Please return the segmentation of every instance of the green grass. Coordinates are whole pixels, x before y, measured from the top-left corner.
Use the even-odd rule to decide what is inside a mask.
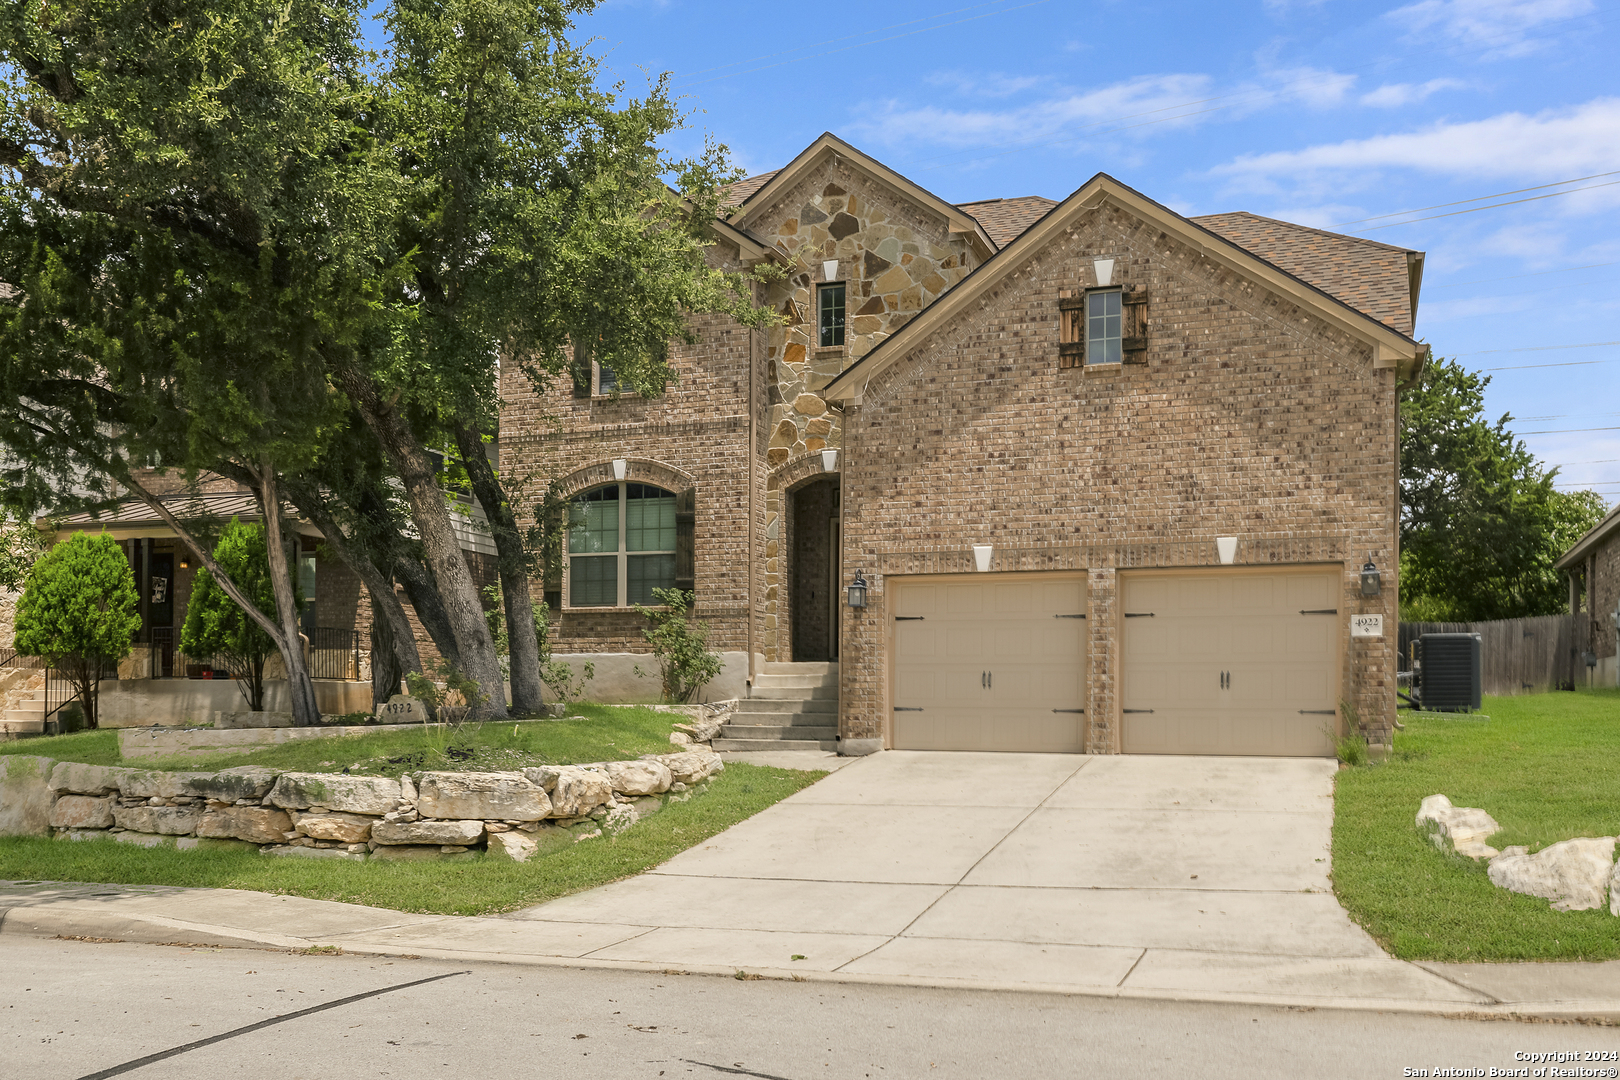
[[[1408,730],[1397,733],[1389,762],[1338,772],[1333,840],[1334,886],[1340,900],[1353,917],[1395,955],[1403,959],[1457,961],[1620,959],[1620,921],[1605,908],[1582,912],[1553,912],[1548,901],[1501,890],[1487,880],[1485,864],[1439,851],[1415,829],[1414,818],[1423,797],[1443,792],[1455,805],[1484,808],[1503,828],[1490,842],[1494,847],[1521,844],[1535,850],[1568,838],[1620,835],[1620,690],[1596,690],[1486,699],[1484,712],[1491,717],[1422,715],[1403,717]]]
[[[0,879],[66,881],[243,889],[382,907],[416,913],[487,915],[511,911],[638,874],[711,837],[823,777],[827,774],[733,764],[712,780],[708,791],[683,803],[673,803],[614,837],[587,840],[521,865],[482,857],[463,862],[352,862],[266,857],[252,851],[182,851],[140,848],[107,840],[72,842],[33,838],[0,838]]]
[[[620,707],[579,704],[572,711],[586,719],[517,724],[503,723],[468,724],[454,739],[455,752],[448,760],[434,751],[435,729],[385,732],[307,740],[205,756],[123,759],[118,752],[117,731],[104,730],[0,743],[0,754],[34,754],[62,760],[101,765],[129,765],[143,768],[206,771],[247,764],[292,771],[332,771],[347,768],[370,775],[393,776],[426,768],[507,770],[542,764],[632,759],[648,753],[667,753],[678,749],[669,743],[669,733],[681,717],[644,707]]]

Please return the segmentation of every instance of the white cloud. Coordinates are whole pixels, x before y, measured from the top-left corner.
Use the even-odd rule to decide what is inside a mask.
[[[1593,0],[1421,0],[1389,12],[1388,17],[1416,31],[1438,28],[1445,35],[1469,45],[1483,47],[1495,54],[1506,56],[1524,55],[1545,43],[1531,37],[1531,32],[1543,25],[1586,14],[1596,9]]]
[[[1465,85],[1462,81],[1448,78],[1437,78],[1420,84],[1406,83],[1386,84],[1362,96],[1360,100],[1363,105],[1375,107],[1397,107],[1422,101],[1435,93],[1443,90],[1460,88]]]
[[[1354,86],[1358,76],[1309,67],[1280,68],[1266,70],[1268,80],[1275,82],[1281,95],[1298,100],[1311,107],[1324,108],[1340,104]]]
[[[1055,97],[1008,109],[952,109],[931,105],[910,108],[893,101],[864,110],[869,118],[852,126],[858,141],[887,145],[917,142],[952,147],[997,146],[1080,132],[1087,127],[1107,129],[1116,125],[1167,119],[1166,127],[1196,121],[1175,119],[1177,109],[1197,99],[1210,96],[1207,75],[1172,74],[1140,77],[1094,90]]]
[[[1009,76],[999,73],[975,73],[957,70],[932,73],[924,79],[925,83],[953,91],[958,94],[997,98],[1010,96],[1037,86],[1047,80],[1034,76]]]
[[[1514,112],[1476,121],[1438,123],[1417,131],[1321,145],[1304,149],[1245,156],[1211,170],[1216,175],[1231,177],[1241,187],[1271,191],[1280,183],[1325,177],[1337,185],[1367,183],[1372,170],[1394,168],[1461,177],[1523,179],[1550,181],[1620,169],[1620,98],[1599,98],[1582,105],[1530,115]]]

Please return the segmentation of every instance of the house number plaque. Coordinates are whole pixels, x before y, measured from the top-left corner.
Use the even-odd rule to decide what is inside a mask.
[[[1364,614],[1362,615],[1352,615],[1350,621],[1351,637],[1356,638],[1374,638],[1383,636],[1383,616],[1379,614]]]

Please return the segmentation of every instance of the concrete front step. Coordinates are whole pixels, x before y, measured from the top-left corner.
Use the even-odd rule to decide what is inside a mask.
[[[831,740],[838,734],[836,725],[795,726],[749,725],[729,724],[724,731],[725,740],[740,739],[747,740],[796,741],[808,739]]]
[[[808,750],[835,751],[838,745],[832,740],[806,740],[740,739],[718,738],[711,744],[716,751],[735,751],[739,752],[758,751]]]
[[[25,720],[7,719],[0,722],[0,733],[13,735],[40,734],[44,732],[44,723],[42,719],[34,720]]]
[[[9,709],[4,712],[4,721],[8,723],[42,723],[44,718],[44,709]]]
[[[768,714],[797,712],[836,713],[838,709],[837,697],[813,699],[744,699],[739,704],[736,714]]]
[[[756,676],[753,685],[755,693],[764,688],[781,689],[806,689],[832,687],[838,687],[838,675],[777,675],[761,674]]]
[[[739,726],[773,728],[836,727],[837,717],[835,713],[773,713],[769,714],[756,714],[732,715],[725,730],[730,731]]]
[[[788,675],[836,675],[838,671],[838,662],[765,662],[762,674],[773,675],[781,674]]]
[[[748,700],[792,700],[799,701],[815,699],[829,699],[836,700],[838,696],[838,689],[837,685],[808,687],[776,687],[768,686],[762,687],[755,685]]]

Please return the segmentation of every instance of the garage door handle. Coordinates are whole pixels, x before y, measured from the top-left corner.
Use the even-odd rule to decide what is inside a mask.
[[[1127,714],[1142,713],[1152,713],[1156,710],[1150,709],[1123,709],[1122,712]]]
[[[896,616],[894,621],[923,621],[925,617],[917,616]]]
[[[1082,714],[1086,711],[1083,709],[1053,709],[1052,713],[1063,713]]]
[[[1303,609],[1298,612],[1302,615],[1317,615],[1321,614],[1338,615],[1338,608],[1333,609],[1313,609],[1307,610]]]
[[[897,706],[893,707],[893,711],[924,711],[924,709],[920,707],[901,707]]]
[[[1056,614],[1053,618],[1064,619],[1079,619],[1083,620],[1088,617],[1084,614]]]
[[[1124,618],[1154,617],[1155,613],[1151,612],[1143,613],[1134,613],[1126,612]]]
[[[1337,709],[1328,709],[1326,710],[1298,710],[1299,715],[1336,715]]]

